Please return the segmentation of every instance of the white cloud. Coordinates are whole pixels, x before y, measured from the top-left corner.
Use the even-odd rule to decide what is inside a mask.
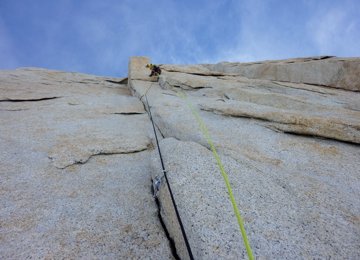
[[[323,8],[314,12],[312,19],[308,22],[307,27],[309,31],[309,35],[313,41],[316,47],[321,54],[344,56],[360,56],[360,19],[358,14],[354,14],[354,10],[352,10],[352,5],[342,4],[344,5],[333,6],[329,8]]]
[[[233,31],[233,45],[229,48],[224,48],[219,50],[210,62],[225,61],[239,61],[244,62],[271,59],[281,59],[294,57],[324,55],[347,56],[360,56],[360,17],[358,13],[360,6],[359,2],[351,0],[335,1],[310,1],[306,0],[286,3],[285,5],[277,6],[274,2],[243,0],[245,1],[234,1],[235,17],[233,23],[241,24],[237,30]]]
[[[350,55],[359,51],[359,19],[348,15],[348,9],[339,8],[325,9],[322,1],[304,1],[292,2],[279,6],[273,2],[256,0],[197,1],[190,4],[173,0],[160,0],[155,3],[151,0],[136,1],[128,0],[116,1],[118,0],[107,1],[87,0],[86,4],[70,0],[55,4],[47,4],[45,8],[39,7],[26,13],[28,7],[22,4],[18,8],[24,8],[25,18],[31,21],[30,25],[14,30],[28,36],[29,42],[19,41],[15,49],[9,34],[0,19],[0,66],[17,63],[15,50],[19,52],[20,61],[35,62],[34,66],[43,66],[56,69],[62,69],[106,75],[115,75],[124,76],[127,72],[128,57],[137,55],[149,56],[154,63],[213,63],[221,61],[253,61],[267,59],[275,59],[300,56],[312,51],[311,55],[348,53]],[[297,15],[308,10],[308,14]],[[293,20],[294,13],[298,18]],[[310,6],[307,10],[305,2]]]
[[[278,49],[282,51],[278,36],[269,23],[266,27],[262,26],[267,22],[268,15],[272,12],[271,5],[263,1],[257,0],[245,0],[243,1],[234,1],[233,4],[236,19],[234,19],[233,23],[239,23],[238,31],[233,31],[233,44],[231,48],[219,50],[215,58],[212,62],[223,61],[244,62],[268,59],[274,59],[280,56]]]

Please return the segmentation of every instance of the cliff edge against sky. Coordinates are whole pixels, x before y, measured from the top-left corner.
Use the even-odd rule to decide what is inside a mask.
[[[360,259],[360,79],[360,59],[323,56],[288,60],[251,63],[226,63],[180,66],[176,65],[161,65],[161,76],[149,78],[145,65],[151,61],[144,57],[132,57],[129,63],[129,74],[127,78],[110,78],[32,68],[25,68],[0,72],[0,224],[0,258],[122,258],[187,259],[188,255],[164,181],[160,183],[157,204],[152,193],[152,180],[162,179],[162,170],[150,119],[148,113],[150,108],[159,138],[164,163],[184,227],[195,259],[246,259],[246,252],[223,180],[210,149],[185,101],[176,94],[182,91],[198,112],[207,126],[227,172],[240,210],[254,255],[262,259],[302,259],[315,258]]]

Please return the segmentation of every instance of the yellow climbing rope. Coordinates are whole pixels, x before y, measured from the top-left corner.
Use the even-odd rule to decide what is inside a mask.
[[[253,260],[254,258],[250,244],[247,237],[245,229],[243,220],[237,206],[228,177],[227,173],[225,171],[224,167],[218,154],[211,138],[208,130],[204,122],[201,118],[199,114],[189,101],[186,95],[182,92],[177,92],[177,95],[184,100],[191,111],[196,120],[199,125],[201,131],[209,145],[212,151],[217,163],[226,185],[229,195],[232,206],[239,225],[243,240],[249,259]]]

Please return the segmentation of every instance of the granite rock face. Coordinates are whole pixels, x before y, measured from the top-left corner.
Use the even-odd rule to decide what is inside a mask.
[[[139,259],[145,256],[155,259],[171,259],[172,255],[167,239],[157,215],[158,210],[151,193],[150,160],[150,153],[153,148],[150,122],[142,104],[137,98],[132,97],[127,85],[121,84],[123,79],[106,78],[74,73],[69,73],[39,69],[21,69],[0,72],[0,214],[0,259],[61,259]]]
[[[132,79],[129,74],[129,87],[146,104],[146,95],[157,127],[163,139],[160,143],[168,176],[196,259],[236,259],[247,258],[239,229],[229,201],[223,180],[209,147],[185,101],[177,96],[180,91],[187,95],[187,101],[195,107],[206,124],[227,171],[241,212],[255,256],[261,259],[280,259],[337,258],[356,259],[360,257],[360,221],[360,160],[359,138],[360,134],[360,93],[316,84],[292,82],[279,82],[279,79],[248,78],[241,75],[242,71],[221,69],[215,66],[199,65],[189,67],[163,64],[158,83]],[[187,251],[176,221],[166,185],[162,183],[159,194],[162,216],[182,258],[188,258]],[[161,174],[159,158],[156,151],[153,155],[153,178],[157,179]],[[306,63],[311,66],[312,59],[295,61],[308,70]],[[130,65],[145,61],[134,59]]]
[[[360,115],[359,58],[320,57],[252,63],[228,63],[193,65],[161,65],[162,73],[159,77],[149,77],[150,72],[144,66],[151,61],[145,57],[134,57],[130,59],[128,78],[109,78],[32,68],[0,72],[0,259],[42,258],[171,259],[175,257],[189,258],[165,181],[150,119],[148,113],[152,114],[169,182],[195,259],[243,259],[247,256],[224,182],[209,146],[188,106],[192,105],[204,121],[228,174],[254,255],[259,259],[360,259]],[[156,190],[157,198],[152,197],[151,187]],[[179,93],[185,94],[187,99],[180,98]]]
[[[360,91],[360,77],[359,79],[360,62],[359,58],[340,58],[329,56],[321,56],[317,57],[303,58],[264,62],[242,63],[230,63],[226,62],[213,65],[206,65],[208,69],[227,73],[231,73],[253,79],[263,79],[280,81],[285,82],[301,83],[331,87],[355,91]]]

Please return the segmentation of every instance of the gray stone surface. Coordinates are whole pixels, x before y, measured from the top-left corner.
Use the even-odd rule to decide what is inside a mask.
[[[327,259],[332,257],[336,259],[358,259],[360,250],[360,203],[360,186],[359,111],[360,93],[313,85],[249,79],[241,76],[204,76],[165,70],[159,80],[159,84],[137,80],[130,80],[129,84],[135,94],[145,102],[144,94],[147,94],[155,122],[164,139],[160,144],[163,151],[165,164],[195,256],[200,259],[238,259],[246,255],[241,236],[224,189],[221,175],[215,165],[209,148],[185,102],[177,96],[176,91],[184,91],[207,125],[226,168],[240,209],[243,215],[247,232],[255,255],[260,258],[271,259]],[[161,213],[180,254],[184,259],[188,257],[174,216],[165,185],[162,184],[160,193]],[[159,163],[155,152],[153,156],[153,177],[159,174]]]
[[[178,72],[190,74],[194,75],[213,76],[218,76],[231,75],[231,74],[218,71],[212,69],[212,67],[207,65],[200,65],[202,64],[196,65],[175,65],[163,64],[159,66],[161,67],[161,69],[166,72]]]
[[[158,210],[151,193],[150,152],[153,148],[150,122],[141,102],[136,98],[132,97],[126,85],[118,84],[122,79],[106,78],[74,73],[68,73],[38,69],[20,69],[20,70],[0,72],[0,215],[0,259],[61,259],[141,259],[146,258],[171,260],[172,256],[167,239],[158,218]]]
[[[166,73],[160,77],[159,83],[162,88],[166,89],[179,88],[183,90],[200,90],[191,92],[202,110],[210,111],[228,116],[254,118],[269,122],[268,126],[284,132],[323,137],[356,143],[360,143],[360,124],[359,95],[348,91],[340,91],[313,86],[309,88],[304,84],[294,84],[290,85],[266,80],[251,80],[241,77],[208,77],[178,73]]]
[[[242,259],[246,258],[246,253],[244,252],[241,238],[239,239],[237,222],[232,213],[232,207],[227,198],[226,188],[224,183],[217,173],[217,167],[216,162],[209,150],[202,146],[194,142],[187,142],[179,141],[173,138],[165,138],[160,144],[164,156],[164,160],[169,179],[186,231],[195,259]],[[174,238],[181,259],[188,259],[188,254],[183,239],[179,230],[178,224],[165,182],[163,180],[159,195],[162,209],[161,213],[167,227],[169,227],[169,233],[174,234]],[[154,153],[153,160],[153,179],[159,174],[158,168],[159,162],[158,156]],[[229,161],[224,162],[234,168],[237,166],[235,160]]]
[[[38,258],[97,259],[170,259],[174,257],[169,241],[174,240],[177,255],[184,259],[189,259],[164,179],[160,185],[158,196],[159,211],[151,192],[151,180],[162,176],[160,160],[156,149],[152,127],[146,109],[148,100],[154,120],[171,186],[195,259],[242,259],[247,257],[241,236],[223,180],[209,147],[185,101],[177,96],[179,90],[185,93],[206,124],[228,174],[254,254],[259,259],[360,259],[360,95],[358,87],[358,59],[321,57],[245,64],[241,63],[225,63],[210,65],[161,65],[162,73],[160,77],[148,77],[150,71],[144,66],[151,61],[145,57],[130,58],[128,78],[109,78],[32,68],[25,68],[12,71],[0,71],[0,220],[0,259]],[[164,231],[158,213],[167,231]]]
[[[359,75],[360,67],[360,58],[340,58],[328,56],[322,56],[318,57],[302,58],[274,61],[270,61],[246,63],[232,63],[226,62],[204,66],[212,71],[235,74],[254,79],[264,79],[289,82],[298,83],[303,83],[319,85],[355,91],[360,91],[360,79]]]

